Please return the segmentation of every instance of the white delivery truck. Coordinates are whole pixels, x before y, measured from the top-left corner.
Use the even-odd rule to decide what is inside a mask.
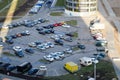
[[[47,67],[45,66],[41,66],[40,65],[39,70],[36,74],[37,77],[44,77],[46,73],[47,69]]]
[[[80,64],[86,66],[88,66],[92,64],[92,58],[88,57],[83,57],[78,60],[80,60]]]
[[[105,25],[101,23],[96,23],[89,27],[90,29],[91,30],[104,30],[105,29]]]

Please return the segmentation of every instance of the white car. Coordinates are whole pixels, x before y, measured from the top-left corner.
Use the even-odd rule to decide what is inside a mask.
[[[50,47],[54,47],[54,44],[50,42],[45,43]]]
[[[41,44],[47,49],[48,47],[49,49],[49,45],[46,43]]]
[[[59,60],[60,58],[61,57],[57,54],[55,53],[50,53],[50,54],[54,59]]]
[[[73,52],[73,50],[69,48],[68,48],[63,52],[70,54],[74,53]]]
[[[19,46],[14,46],[13,49],[15,51],[22,51],[22,48]]]
[[[47,70],[47,67],[42,65],[38,67],[40,68],[38,69],[43,70]]]
[[[24,33],[27,33],[25,34],[30,35],[30,33],[28,30],[24,31]]]
[[[59,39],[61,38],[57,35],[54,35],[50,37],[55,40],[57,39]]]
[[[37,46],[35,42],[32,42],[28,44],[30,47],[36,47]]]
[[[63,58],[65,56],[64,53],[65,52],[56,52],[54,53],[58,54],[59,57]]]
[[[41,44],[36,47],[41,50],[45,50],[46,49],[45,45]]]
[[[63,27],[70,28],[72,26],[65,24],[63,25],[61,26]]]
[[[51,62],[55,60],[54,59],[51,55],[48,55],[44,56],[44,58],[45,59]]]

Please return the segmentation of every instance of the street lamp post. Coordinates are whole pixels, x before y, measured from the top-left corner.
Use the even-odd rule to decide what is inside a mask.
[[[96,80],[96,63],[94,61],[94,80]]]
[[[98,62],[97,58],[95,58],[93,62],[94,66],[94,80],[96,80],[96,65]]]

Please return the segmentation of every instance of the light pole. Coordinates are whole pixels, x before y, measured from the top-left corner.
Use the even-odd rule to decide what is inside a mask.
[[[98,62],[99,61],[95,58],[94,62],[93,60],[94,66],[94,80],[96,80],[96,65]]]
[[[96,63],[94,61],[94,80],[96,80]]]

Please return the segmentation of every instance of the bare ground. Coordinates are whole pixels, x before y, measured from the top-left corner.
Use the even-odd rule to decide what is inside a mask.
[[[108,0],[108,1],[111,6],[117,17],[120,17],[120,0]]]

